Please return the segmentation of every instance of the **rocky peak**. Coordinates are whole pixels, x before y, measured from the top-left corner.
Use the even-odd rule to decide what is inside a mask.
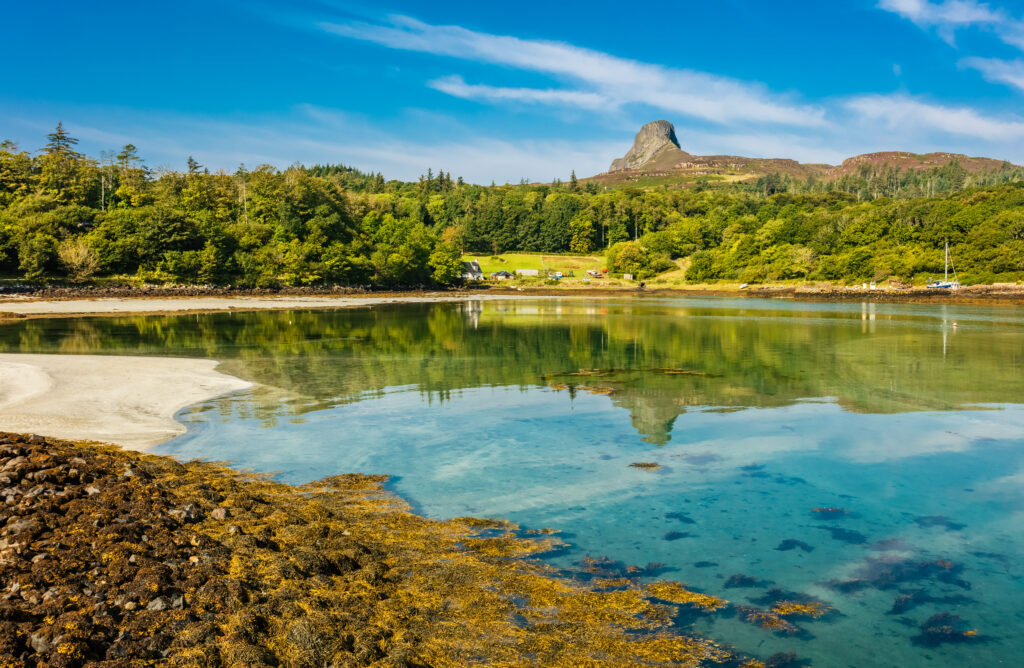
[[[676,137],[673,124],[663,119],[645,124],[636,135],[633,145],[623,158],[614,160],[610,167],[609,172],[640,168],[650,161],[658,154],[666,149],[674,149],[684,154]]]

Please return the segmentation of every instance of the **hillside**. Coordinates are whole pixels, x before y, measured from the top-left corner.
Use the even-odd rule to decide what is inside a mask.
[[[635,137],[634,143],[624,157],[613,161],[608,171],[586,179],[609,187],[626,184],[684,186],[698,181],[753,182],[762,177],[774,174],[798,180],[836,181],[846,176],[867,176],[887,168],[893,168],[899,172],[931,170],[957,164],[969,174],[991,173],[1020,167],[1001,160],[950,153],[918,154],[894,151],[863,154],[846,159],[839,165],[804,163],[782,158],[758,158],[724,155],[701,156],[690,154],[680,146],[672,123],[660,120],[644,125]]]

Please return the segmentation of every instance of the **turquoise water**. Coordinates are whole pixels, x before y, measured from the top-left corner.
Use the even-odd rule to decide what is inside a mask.
[[[779,635],[743,621],[735,609],[679,623],[760,658],[793,650],[805,666],[1022,665],[1024,501],[1024,309],[994,306],[832,304],[722,299],[614,301],[535,301],[403,306],[347,311],[29,321],[0,330],[0,346],[4,351],[195,355],[225,360],[224,369],[265,385],[191,407],[179,415],[189,433],[160,447],[163,453],[228,461],[298,483],[341,472],[388,473],[392,489],[430,517],[495,516],[532,528],[555,527],[570,546],[550,559],[569,570],[585,556],[650,567],[651,575],[678,580],[742,606],[769,607],[773,598],[806,596],[830,603],[837,611],[818,621],[798,621],[799,635]],[[978,631],[946,642],[922,635],[922,623],[940,612],[960,616],[957,629]],[[656,470],[629,467],[636,462],[658,463]]]

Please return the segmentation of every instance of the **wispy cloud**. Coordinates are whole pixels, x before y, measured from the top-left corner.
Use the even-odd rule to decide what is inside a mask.
[[[1007,60],[970,57],[962,60],[960,65],[978,70],[986,80],[996,83],[1006,84],[1024,91],[1024,60]]]
[[[934,3],[929,0],[880,0],[879,7],[887,11],[896,13],[922,26],[932,27],[937,26],[962,26],[982,24],[995,24],[1005,18],[1001,11],[991,9],[987,4],[969,0],[946,0]]]
[[[324,30],[344,37],[376,43],[390,48],[421,52],[504,66],[548,75],[568,81],[575,87],[562,90],[510,88],[467,84],[460,78],[447,78],[433,82],[433,87],[458,97],[494,101],[513,99],[535,103],[563,104],[572,99],[583,100],[594,107],[604,106],[611,111],[630,104],[639,104],[716,123],[743,122],[811,127],[826,126],[824,111],[818,107],[797,103],[760,85],[687,69],[676,69],[617,57],[609,54],[564,43],[481,33],[457,26],[432,25],[404,16],[394,16],[387,25],[359,22],[319,24]]]
[[[512,88],[467,83],[459,76],[454,75],[430,81],[427,85],[434,89],[459,98],[482,100],[490,102],[516,102],[532,104],[564,105],[589,109],[598,109],[607,108],[610,104],[610,100],[601,94],[582,91],[550,89]]]
[[[1010,118],[1002,119],[984,115],[973,109],[965,107],[950,107],[927,103],[902,95],[871,95],[854,98],[847,102],[847,107],[862,119],[886,127],[894,131],[904,129],[909,131],[930,129],[949,134],[969,137],[992,142],[1019,141],[1024,140],[1024,121]]]
[[[971,27],[978,27],[990,30],[1007,44],[1024,50],[1024,21],[1013,16],[1005,10],[976,0],[944,0],[940,2],[933,2],[929,0],[880,0],[878,5],[880,9],[895,13],[926,29],[933,28],[938,30],[940,35],[952,44],[956,29]]]

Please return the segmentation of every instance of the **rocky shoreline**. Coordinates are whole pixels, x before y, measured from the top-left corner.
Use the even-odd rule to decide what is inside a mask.
[[[287,297],[322,297],[387,299],[471,297],[475,295],[560,296],[590,297],[657,296],[667,297],[708,296],[787,298],[814,301],[851,301],[949,303],[1024,303],[1024,284],[967,285],[958,290],[915,288],[870,290],[856,287],[821,286],[813,284],[787,285],[756,285],[741,289],[735,286],[663,286],[653,283],[640,290],[637,286],[608,286],[569,284],[559,286],[482,284],[446,289],[428,289],[417,287],[383,289],[366,287],[320,286],[264,288],[244,288],[233,286],[189,285],[30,285],[0,286],[0,317],[4,315],[4,303],[98,299],[140,299],[234,297],[282,298]]]
[[[721,599],[692,592],[676,583],[641,584],[627,567],[621,577],[560,575],[530,558],[560,544],[545,532],[522,532],[506,522],[462,518],[441,523],[418,516],[381,488],[382,476],[345,475],[296,488],[208,463],[185,463],[96,444],[78,444],[31,436],[0,433],[0,666],[164,665],[423,666],[485,662],[491,665],[706,665],[765,665],[744,659],[707,640],[678,633],[675,616],[707,614],[726,605]]]

